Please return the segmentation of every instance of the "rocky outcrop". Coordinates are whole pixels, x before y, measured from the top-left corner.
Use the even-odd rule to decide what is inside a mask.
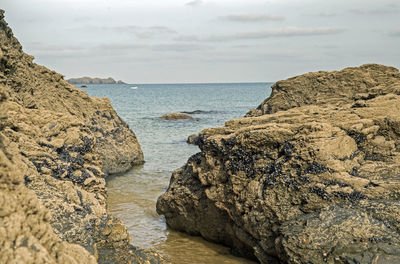
[[[329,72],[323,71],[310,73],[280,81],[272,85],[272,91],[271,96],[266,99],[255,109],[250,110],[246,116],[257,116],[265,114],[269,114],[288,109],[305,105],[323,105],[328,104],[340,107],[350,104],[363,104],[363,101],[371,99],[377,96],[397,91],[396,84],[399,80],[394,76],[398,76],[398,69],[391,67],[383,67],[379,65],[370,64],[359,67],[353,67],[338,71]]]
[[[356,68],[348,68],[341,71],[310,73],[279,82],[274,85],[272,95],[256,109],[249,112],[245,118],[227,121],[224,127],[203,130],[196,141],[202,151],[190,157],[187,164],[173,173],[168,190],[157,201],[157,212],[165,215],[168,226],[232,247],[235,252],[264,263],[400,263],[400,180],[400,74],[397,69],[380,65],[364,65]]]
[[[67,80],[68,83],[73,84],[125,84],[122,80],[116,81],[112,78],[111,77],[102,79],[103,78],[80,77],[82,78],[71,78]]]
[[[168,114],[164,114],[164,115],[160,117],[165,120],[193,120],[194,118],[186,114],[182,113],[170,113]]]
[[[197,134],[193,134],[188,137],[186,142],[189,144],[197,145],[196,144],[197,139],[198,141],[198,136]]]
[[[24,53],[21,46],[4,20],[4,11],[0,11],[0,215],[0,263],[97,263],[140,263],[146,261],[141,256],[146,255],[130,246],[130,238],[124,225],[108,213],[106,202],[105,176],[109,173],[121,172],[143,162],[143,155],[139,144],[135,135],[124,121],[118,117],[107,98],[91,98],[84,92],[67,83],[60,74],[32,62],[33,57]]]

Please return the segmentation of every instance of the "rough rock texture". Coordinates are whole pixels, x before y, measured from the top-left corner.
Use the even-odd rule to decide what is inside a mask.
[[[193,134],[188,137],[186,142],[189,144],[193,144],[196,145],[196,141],[198,140],[198,136],[197,134]]]
[[[380,65],[365,65],[355,68],[348,68],[341,71],[311,73],[278,82],[273,88],[272,95],[255,110],[250,111],[246,118],[227,121],[224,127],[203,130],[196,141],[202,151],[189,158],[187,164],[173,173],[168,190],[158,199],[157,212],[165,215],[168,225],[175,229],[202,236],[207,239],[231,246],[236,253],[255,259],[262,263],[400,263],[400,74],[397,69]]]
[[[124,171],[132,166],[143,162],[143,155],[135,135],[118,116],[107,99],[91,98],[87,94],[64,81],[63,76],[47,69],[32,62],[33,58],[23,52],[21,46],[4,20],[4,11],[0,11],[0,256],[0,263],[95,263],[96,259],[101,263],[125,263],[146,261],[135,253],[125,226],[118,220],[109,215],[106,206],[105,174]]]
[[[320,105],[329,104],[341,107],[350,104],[363,104],[363,101],[371,99],[379,95],[396,92],[398,80],[398,69],[391,67],[383,67],[380,65],[374,65],[370,64],[359,67],[353,67],[338,71],[328,72],[324,71],[316,72],[290,78],[286,80],[279,81],[272,85],[272,91],[271,96],[264,100],[262,104],[255,109],[250,110],[246,116],[256,116],[273,113],[304,105]]]
[[[165,120],[180,120],[182,119],[193,120],[193,117],[190,116],[186,114],[182,113],[170,113],[168,114],[164,114],[164,115],[160,117]]]
[[[50,213],[41,205],[34,192],[25,188],[23,175],[26,170],[26,166],[15,153],[19,151],[15,144],[10,146],[8,140],[1,136],[0,137],[0,263],[96,263],[95,257],[82,247],[78,245],[61,241],[54,233],[50,223],[51,219]],[[5,98],[4,86],[0,86],[0,109],[3,110],[3,105]],[[4,112],[0,110],[0,120],[4,119]],[[4,127],[0,126],[0,134],[2,134]]]

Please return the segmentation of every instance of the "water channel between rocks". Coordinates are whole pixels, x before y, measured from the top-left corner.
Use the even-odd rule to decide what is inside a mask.
[[[233,84],[178,84],[136,85],[138,89],[131,89],[131,85],[89,85],[84,89],[89,95],[99,97],[108,97],[118,113],[129,125],[136,134],[143,150],[146,163],[142,166],[136,167],[126,173],[112,176],[107,179],[108,197],[109,208],[112,214],[121,219],[127,227],[135,245],[140,248],[152,248],[166,256],[173,263],[254,263],[247,260],[233,256],[228,248],[208,242],[199,237],[195,237],[171,230],[166,225],[164,217],[157,214],[155,209],[156,199],[167,189],[172,171],[184,165],[189,157],[199,151],[197,146],[186,144],[187,136],[200,132],[203,128],[222,126],[226,120],[242,117],[250,108],[254,108],[270,94],[270,83],[235,83]],[[175,121],[166,121],[159,118],[162,114],[174,112],[190,111],[203,110],[192,115],[196,121],[181,120]]]

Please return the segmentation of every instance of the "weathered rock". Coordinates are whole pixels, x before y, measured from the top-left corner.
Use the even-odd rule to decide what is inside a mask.
[[[51,214],[41,204],[33,191],[27,189],[24,184],[24,176],[28,167],[15,154],[19,151],[15,145],[8,145],[7,139],[2,136],[3,129],[1,127],[0,132],[0,263],[96,263],[95,257],[82,247],[76,244],[61,241],[54,233],[51,224]],[[5,92],[3,86],[0,86],[0,96],[4,96]],[[3,120],[4,116],[4,112],[0,111],[0,119]],[[3,110],[2,103],[0,99],[0,109]]]
[[[232,247],[236,253],[255,259],[262,263],[396,263],[400,261],[400,180],[400,74],[398,70],[380,65],[365,65],[357,68],[349,68],[336,72],[310,73],[279,82],[274,86],[272,95],[256,110],[251,111],[253,116],[227,121],[224,127],[203,130],[196,141],[202,151],[189,158],[187,164],[173,173],[168,190],[157,201],[157,212],[165,215],[168,226]]]
[[[199,138],[197,134],[192,134],[194,135],[190,135],[187,139],[187,142],[188,144],[192,144],[197,145],[196,141],[200,139]]]
[[[168,114],[164,114],[164,115],[160,117],[165,120],[183,120],[181,119],[193,120],[193,117],[190,116],[186,114],[182,113],[170,113]]]
[[[272,86],[272,92],[271,96],[264,100],[264,102],[255,109],[250,110],[246,116],[255,116],[273,113],[299,106],[316,104],[319,105],[329,104],[341,107],[347,104],[352,104],[356,106],[366,100],[372,99],[377,96],[398,91],[398,71],[396,68],[373,64],[368,64],[358,67],[351,67],[338,71],[329,72],[323,71],[310,73],[279,81]]]
[[[121,172],[143,162],[143,155],[135,135],[118,116],[107,99],[89,97],[86,93],[67,83],[60,74],[32,62],[33,57],[24,53],[21,46],[4,20],[4,11],[0,11],[0,181],[0,263],[96,263],[113,263],[146,262],[132,248],[126,228],[119,220],[112,217],[107,211],[105,177],[107,173]]]

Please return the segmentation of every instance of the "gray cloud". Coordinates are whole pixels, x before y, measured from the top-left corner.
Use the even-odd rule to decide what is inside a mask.
[[[321,12],[317,14],[317,16],[322,17],[334,17],[338,15],[336,13],[326,12]]]
[[[280,16],[276,16],[265,14],[233,14],[229,15],[223,16],[218,17],[218,20],[236,22],[255,22],[274,21],[283,21],[285,17]]]
[[[201,5],[203,2],[202,0],[193,0],[188,2],[184,5],[188,6],[192,6],[193,7]]]
[[[45,43],[37,42],[31,42],[26,45],[26,48],[31,55],[38,57],[61,57],[80,56],[84,56],[88,49],[81,47],[69,45],[54,45],[56,44],[49,45]]]
[[[381,15],[392,14],[399,13],[400,11],[399,9],[395,8],[388,8],[386,9],[377,9],[368,11],[369,14],[377,15]]]
[[[269,29],[261,31],[247,32],[243,32],[227,35],[212,36],[206,39],[212,41],[223,41],[232,40],[253,39],[262,39],[276,37],[286,37],[307,36],[330,35],[338,34],[344,31],[344,29],[333,28],[327,27],[309,28],[305,28],[287,27],[288,28],[274,29]]]
[[[88,25],[75,28],[71,28],[70,31],[74,32],[78,31],[87,34],[91,33],[96,35],[105,33],[110,34],[114,33],[132,35],[140,39],[149,39],[159,37],[163,37],[170,35],[174,35],[178,33],[171,28],[164,26],[151,26],[149,27],[133,25],[115,26],[99,26]]]
[[[317,47],[320,47],[327,50],[334,50],[339,48],[341,46],[337,45],[330,44],[327,44],[323,45],[317,45]]]
[[[209,62],[214,63],[217,61],[220,63],[227,63],[236,62],[240,63],[251,62],[262,60],[288,60],[299,59],[304,55],[297,51],[285,50],[286,51],[279,50],[265,51],[249,50],[244,48],[240,51],[236,50],[234,55],[228,51],[220,51],[217,53],[213,52],[208,54],[208,56],[203,56],[198,59]]]
[[[192,35],[180,35],[176,37],[173,40],[177,41],[188,42],[200,41],[200,38],[198,36]]]
[[[387,5],[384,7],[373,9],[363,9],[365,8],[354,9],[354,8],[349,10],[350,13],[357,15],[383,15],[399,13],[400,11],[400,10],[396,4],[389,4],[391,5]]]
[[[164,1],[161,6],[157,0],[142,1],[130,0],[105,1],[78,1],[74,0],[54,1],[32,1],[28,0],[0,1],[3,9],[7,10],[6,17],[27,53],[34,55],[37,62],[51,67],[67,75],[104,74],[135,82],[208,82],[217,81],[276,80],[305,71],[324,69],[337,69],[343,66],[372,62],[400,66],[397,56],[400,33],[399,16],[400,0],[338,1],[286,1],[256,0],[252,1],[200,0]],[[284,21],[275,21],[267,14],[284,17]]]
[[[74,23],[75,22],[79,23],[86,22],[93,20],[89,17],[85,16],[79,16],[81,17],[77,17],[74,19]]]
[[[152,50],[157,51],[175,51],[179,52],[196,51],[208,50],[212,49],[212,47],[207,45],[201,44],[196,44],[178,43],[173,43],[169,44],[164,44],[152,45],[151,48]]]
[[[150,47],[148,45],[144,45],[128,43],[109,43],[92,46],[78,46],[57,44],[50,45],[40,42],[31,42],[26,45],[30,53],[35,56],[46,57],[54,57],[59,58],[68,57],[77,59],[83,57],[106,57],[112,55],[120,55],[130,53],[132,53],[137,50],[142,50]]]
[[[92,49],[95,52],[100,54],[103,53],[125,53],[123,54],[132,53],[136,53],[134,52],[140,49],[142,53],[144,49],[145,50],[154,52],[155,51],[159,52],[172,51],[185,52],[192,51],[205,50],[212,49],[212,47],[208,45],[203,44],[181,43],[172,43],[150,44],[143,44],[121,43],[108,43],[106,44],[99,45]]]
[[[236,45],[232,45],[231,48],[236,49],[243,49],[241,50],[245,49],[254,48],[256,47],[256,45],[240,44]]]
[[[174,30],[170,28],[163,26],[142,27],[133,25],[128,26],[110,27],[106,29],[119,32],[124,33],[134,34],[137,37],[141,39],[147,39],[155,37],[161,35],[167,35],[174,34],[178,33]]]
[[[321,11],[319,12],[308,13],[302,14],[302,16],[307,17],[317,17],[328,18],[332,18],[336,17],[340,14],[342,13],[332,12]]]
[[[106,57],[111,58],[117,56],[142,56],[146,54],[150,54],[156,52],[162,52],[166,54],[173,52],[186,53],[201,51],[213,50],[212,46],[204,44],[190,43],[172,43],[150,44],[117,43],[111,43],[101,44],[96,46],[84,47],[57,45],[46,45],[45,43],[33,42],[28,44],[28,50],[30,54],[44,58],[66,58],[78,60],[81,58],[97,58]]]
[[[396,37],[400,37],[400,29],[396,29],[398,30],[393,30],[389,33],[390,35],[391,36]]]
[[[149,46],[147,45],[138,44],[124,43],[113,43],[111,44],[103,44],[96,47],[95,49],[100,50],[122,50],[120,51],[128,50],[132,50],[143,49]]]
[[[365,10],[361,9],[350,9],[349,12],[353,14],[359,15],[363,15],[367,13]]]
[[[83,50],[84,48],[80,46],[74,45],[65,45],[47,44],[42,42],[34,41],[35,42],[30,42],[26,44],[32,49],[38,50],[42,51],[41,50],[45,51],[45,50],[49,51],[66,50],[75,50],[75,51],[79,50]]]

